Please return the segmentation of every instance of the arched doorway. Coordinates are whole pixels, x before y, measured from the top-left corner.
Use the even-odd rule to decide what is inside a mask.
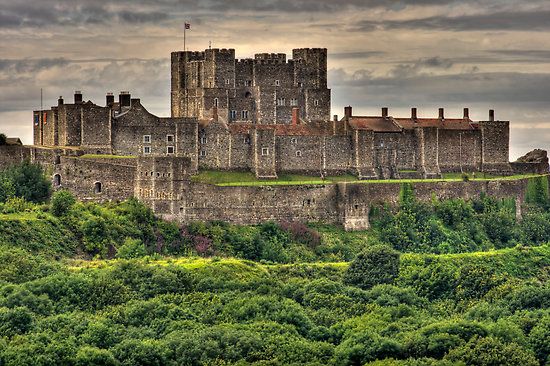
[[[55,187],[59,187],[61,184],[61,178],[60,174],[55,174],[53,178],[53,182]]]
[[[97,194],[101,193],[102,191],[102,186],[101,182],[95,182],[94,187],[94,193]]]

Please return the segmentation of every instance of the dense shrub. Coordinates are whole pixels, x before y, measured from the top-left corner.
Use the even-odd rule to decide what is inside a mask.
[[[379,245],[367,248],[364,252],[360,253],[351,263],[345,275],[344,279],[346,283],[365,289],[368,289],[376,285],[392,283],[399,273],[399,253],[387,246]]]
[[[33,164],[27,161],[21,164],[11,166],[0,172],[0,198],[6,199],[12,196],[23,198],[27,201],[37,203],[46,201],[49,198],[51,187],[50,181],[46,178],[42,169],[38,164]]]
[[[66,215],[70,212],[70,210],[76,202],[75,198],[72,193],[66,190],[60,190],[53,195],[51,201],[51,211],[53,215],[58,217]]]

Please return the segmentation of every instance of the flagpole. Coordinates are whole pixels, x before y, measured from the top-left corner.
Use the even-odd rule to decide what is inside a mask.
[[[186,51],[186,32],[187,24],[188,23],[184,22],[184,51]]]

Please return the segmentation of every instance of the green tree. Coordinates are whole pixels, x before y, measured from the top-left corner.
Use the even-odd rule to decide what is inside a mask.
[[[541,363],[541,364],[548,365],[550,360],[550,315],[547,315],[534,327],[529,335],[529,341],[534,350],[537,357]]]
[[[9,180],[11,184],[3,183],[0,186],[12,185],[15,191],[14,195],[25,199],[30,202],[39,203],[44,202],[50,197],[51,185],[49,181],[45,176],[43,170],[40,165],[30,163],[28,160],[23,163],[18,165],[11,166],[2,173],[2,181]]]
[[[350,265],[344,276],[344,282],[364,289],[368,289],[376,285],[392,283],[399,273],[399,267],[400,253],[389,247],[382,245],[377,245],[369,247],[355,258]]]
[[[7,136],[5,134],[1,133],[0,134],[0,146],[6,145],[7,141]]]
[[[51,211],[53,215],[58,217],[66,215],[70,210],[76,202],[75,198],[72,193],[66,190],[60,190],[54,194],[51,200]]]

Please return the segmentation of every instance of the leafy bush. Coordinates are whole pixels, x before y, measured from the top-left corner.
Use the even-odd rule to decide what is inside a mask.
[[[391,248],[381,245],[377,245],[368,248],[354,259],[350,265],[343,280],[347,283],[364,289],[368,289],[376,285],[392,283],[399,273],[399,253]]]
[[[139,258],[147,255],[146,249],[141,240],[129,238],[127,237],[122,245],[118,248],[116,256],[118,258],[126,259]]]
[[[72,193],[66,190],[60,190],[54,194],[51,200],[51,211],[53,215],[58,217],[63,216],[68,214],[75,203],[76,202],[75,198]]]

